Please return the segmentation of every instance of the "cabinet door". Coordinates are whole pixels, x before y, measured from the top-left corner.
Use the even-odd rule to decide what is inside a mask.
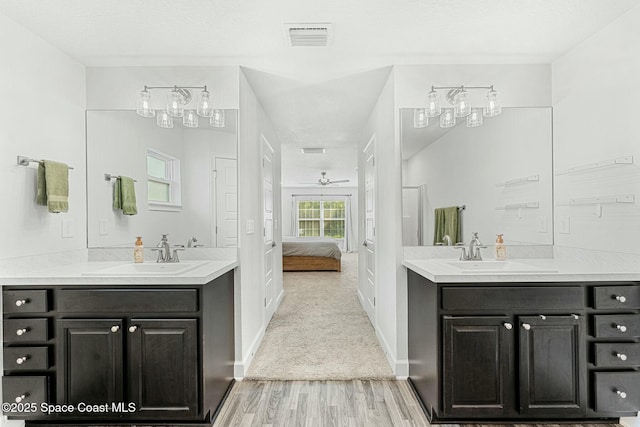
[[[508,415],[514,411],[513,381],[514,369],[512,357],[513,337],[513,328],[508,317],[459,317],[443,316],[443,345],[444,349],[443,362],[443,412],[445,416],[466,417],[494,417]]]
[[[187,419],[198,415],[199,407],[198,360],[197,319],[132,319],[128,329],[129,355],[129,396],[136,405],[136,412],[132,415],[139,418],[176,418]]]
[[[57,320],[57,336],[59,340],[57,347],[57,358],[59,365],[57,369],[57,401],[61,404],[76,404],[82,402],[90,404],[100,404],[123,401],[123,360],[122,337],[122,319],[111,320],[107,319],[95,320],[80,319],[82,320]]]
[[[536,316],[536,317],[519,317],[520,375],[520,409],[522,414],[543,416],[552,415],[578,415],[584,413],[586,406],[586,375],[583,317],[573,316]]]

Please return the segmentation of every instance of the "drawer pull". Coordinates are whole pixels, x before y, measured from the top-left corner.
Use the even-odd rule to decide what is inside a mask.
[[[622,295],[616,295],[615,297],[615,301],[616,300],[622,303],[626,302],[626,297]]]
[[[27,333],[29,329],[27,328],[23,328],[16,330],[16,336],[21,336]]]
[[[26,299],[22,299],[24,300],[17,300],[15,303],[16,306],[19,307],[20,307],[27,304],[30,301]]]
[[[29,355],[24,355],[26,356],[18,357],[16,360],[16,364],[20,365],[27,361],[29,359]]]
[[[28,393],[25,393],[20,396],[16,397],[15,400],[16,403],[20,403],[26,399],[29,395]]]
[[[508,330],[512,330],[513,326],[511,323],[507,322],[503,323],[503,326]]]
[[[540,320],[546,320],[546,316],[544,315],[540,315],[538,316],[542,319]]]
[[[620,360],[625,361],[627,360],[627,356],[625,354],[621,353],[615,353],[615,356],[620,359]]]
[[[132,333],[136,332],[137,328],[137,326],[133,325],[128,328],[130,329],[128,329],[130,333]]]
[[[615,326],[619,331],[623,333],[627,331],[627,327],[623,325],[617,324]]]
[[[112,333],[115,333],[119,331],[120,327],[117,325],[115,325],[110,328],[110,329]]]
[[[523,323],[522,326],[526,331],[527,329],[527,331],[531,329],[531,325],[527,323]]]
[[[620,390],[616,390],[617,395],[622,399],[626,399],[627,395],[626,393]]]

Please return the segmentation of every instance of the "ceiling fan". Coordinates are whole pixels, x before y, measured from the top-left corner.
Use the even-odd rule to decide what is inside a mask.
[[[303,183],[306,184],[313,184],[317,185],[324,186],[340,183],[346,183],[351,181],[349,179],[337,180],[332,180],[326,177],[326,172],[321,172],[321,178],[318,179],[317,182],[313,183]]]

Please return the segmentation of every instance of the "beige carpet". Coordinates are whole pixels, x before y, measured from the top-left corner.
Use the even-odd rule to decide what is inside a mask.
[[[343,254],[342,272],[284,272],[284,299],[268,326],[262,343],[246,375],[246,379],[261,380],[299,380],[394,379],[393,373],[379,344],[373,328],[357,297],[357,254]]]

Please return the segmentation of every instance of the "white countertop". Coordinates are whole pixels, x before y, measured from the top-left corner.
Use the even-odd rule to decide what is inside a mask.
[[[448,263],[457,261],[453,259],[404,259],[403,265],[433,282],[440,283],[528,282],[569,282],[592,281],[640,281],[640,265],[636,263],[623,264],[611,262],[589,262],[589,260],[577,258],[573,259],[548,259],[519,259],[507,260],[531,267],[531,271],[510,272],[506,270],[501,272],[462,271]],[[498,262],[493,259],[486,262]],[[471,263],[473,261],[462,261]]]
[[[24,269],[24,271],[19,273],[0,274],[0,285],[6,286],[33,285],[192,285],[205,284],[238,266],[237,260],[200,260],[198,266],[180,274],[144,275],[137,274],[133,275],[118,275],[102,274],[100,271],[126,263],[122,261],[94,262],[80,262],[35,270]]]

